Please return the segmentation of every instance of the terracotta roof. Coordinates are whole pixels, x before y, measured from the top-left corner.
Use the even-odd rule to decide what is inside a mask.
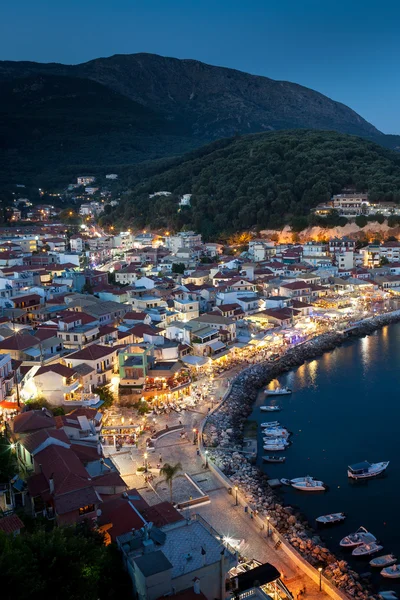
[[[39,344],[40,340],[32,335],[22,333],[13,335],[1,341],[0,342],[0,349],[11,350],[25,350],[31,347]]]
[[[143,338],[143,335],[146,334],[152,335],[156,335],[160,332],[155,329],[149,325],[145,324],[138,324],[134,326],[128,331],[136,337]]]
[[[76,510],[82,507],[93,504],[97,504],[101,502],[93,487],[85,487],[87,488],[72,491],[56,497],[54,499],[56,510],[59,515],[68,513]]]
[[[65,494],[75,490],[87,488],[90,484],[90,478],[88,473],[75,453],[70,449],[64,448],[60,446],[51,445],[38,453],[35,457],[36,464],[41,465],[42,471],[48,482],[52,476],[54,480],[55,495]]]
[[[298,281],[294,281],[296,282],[285,283],[281,283],[281,287],[282,287],[293,290],[298,290],[309,289],[311,285],[304,282]]]
[[[13,432],[16,433],[23,433],[30,432],[42,429],[55,427],[55,421],[53,416],[48,410],[33,410],[22,413],[14,418],[12,422]]]
[[[102,506],[102,513],[98,520],[99,525],[104,525],[112,523],[112,527],[107,530],[113,541],[119,536],[132,530],[137,530],[144,526],[145,519],[140,516],[137,511],[141,512],[149,506],[136,490],[130,490],[125,495],[105,501]],[[137,498],[138,501],[132,500],[129,498]]]
[[[94,344],[83,349],[68,355],[65,357],[66,359],[81,360],[98,360],[102,358],[115,352],[115,348],[111,347],[102,346],[97,344]]]
[[[67,436],[63,430],[52,429],[50,430],[45,429],[29,434],[20,440],[20,444],[31,454],[38,448],[47,440],[54,439],[63,442],[69,446],[70,444],[69,440]]]
[[[131,312],[127,312],[124,316],[124,320],[134,320],[143,321],[144,319],[147,315],[148,314],[144,312],[140,312],[130,311]]]
[[[148,507],[141,512],[145,519],[149,522],[153,522],[156,527],[162,527],[162,526],[184,520],[184,518],[178,510],[170,503],[165,501]]]
[[[83,465],[89,464],[87,463],[98,461],[103,455],[98,453],[97,447],[89,446],[84,446],[83,444],[75,443],[71,443],[71,449],[79,459]]]
[[[11,514],[0,518],[0,530],[8,534],[12,534],[18,531],[24,527],[24,525],[20,518],[15,514]]]
[[[48,366],[43,366],[38,369],[34,376],[35,377],[39,376],[46,373],[51,372],[55,373],[63,377],[67,378],[71,377],[75,374],[75,370],[59,363],[55,363]]]

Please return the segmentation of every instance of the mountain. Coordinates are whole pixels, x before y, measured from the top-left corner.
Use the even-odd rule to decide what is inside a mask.
[[[164,156],[166,146],[172,153],[195,147],[186,132],[186,138],[177,122],[172,123],[154,111],[92,80],[68,76],[42,75],[31,76],[0,82],[0,149],[2,156],[0,167],[0,185],[12,181],[16,183],[35,182],[40,186],[43,181],[48,185],[59,186],[60,178],[69,181],[81,171],[103,169],[114,164],[135,163]]]
[[[137,185],[119,206],[112,218],[137,228],[149,227],[176,230],[185,227],[199,231],[207,238],[253,228],[278,227],[288,223],[306,226],[312,207],[330,199],[332,194],[341,192],[343,188],[352,187],[359,191],[368,190],[372,200],[400,201],[400,154],[364,139],[335,132],[304,130],[293,130],[249,135],[243,137],[220,140],[176,160],[174,165],[160,170]],[[179,197],[185,193],[192,193],[191,208],[178,208]],[[149,198],[149,193],[167,189],[173,195]]]
[[[399,136],[386,136],[348,107],[310,89],[296,84],[248,74],[240,71],[208,65],[194,60],[182,60],[149,54],[132,54],[101,58],[77,65],[46,63],[0,61],[0,96],[6,94],[6,102],[0,101],[2,145],[8,156],[0,174],[0,179],[22,177],[48,180],[50,172],[57,177],[65,178],[75,169],[95,170],[106,165],[110,168],[168,156],[178,155],[215,139],[256,132],[303,128],[331,130],[362,136],[392,147],[399,144]],[[19,123],[16,140],[7,122]],[[60,135],[59,145],[51,124],[54,118]],[[32,136],[38,129],[41,135],[32,142]],[[25,134],[29,144],[20,146]],[[35,118],[40,120],[40,127],[36,127]],[[13,167],[9,173],[5,167]]]

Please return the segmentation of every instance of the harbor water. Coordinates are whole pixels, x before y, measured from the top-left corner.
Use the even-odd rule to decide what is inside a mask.
[[[348,342],[316,360],[310,361],[279,378],[280,386],[287,386],[293,390],[292,396],[266,397],[261,390],[250,419],[258,423],[277,420],[291,432],[291,446],[279,453],[263,450],[262,431],[258,426],[258,466],[272,478],[294,478],[309,475],[325,482],[329,489],[324,493],[304,493],[285,486],[279,490],[285,503],[298,507],[312,525],[316,527],[315,517],[336,512],[345,512],[348,518],[341,524],[317,529],[318,533],[330,549],[348,560],[352,553],[340,550],[339,540],[362,525],[374,534],[384,547],[380,554],[393,552],[400,560],[400,521],[399,502],[400,480],[400,323],[386,327],[370,336]],[[347,477],[347,466],[365,460],[372,462],[390,461],[389,467],[383,476],[364,482],[354,482]],[[264,464],[261,457],[267,453],[287,457],[284,464]],[[273,413],[261,412],[259,408],[264,403],[281,405],[283,411]],[[351,559],[351,563],[359,570],[369,570],[368,563]],[[269,387],[276,387],[278,382],[274,381]]]

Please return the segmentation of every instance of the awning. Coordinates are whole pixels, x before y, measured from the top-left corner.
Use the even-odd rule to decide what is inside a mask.
[[[186,356],[181,358],[180,360],[184,363],[193,366],[199,367],[203,366],[208,363],[208,358],[202,357],[200,356],[188,355]]]
[[[209,347],[215,352],[223,349],[226,348],[226,344],[218,340],[217,340],[208,344]]]

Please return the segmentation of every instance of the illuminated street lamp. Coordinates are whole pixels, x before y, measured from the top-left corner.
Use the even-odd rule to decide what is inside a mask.
[[[193,428],[193,443],[195,446],[196,442],[196,435],[197,431],[196,428]]]
[[[319,590],[322,591],[322,567],[320,567],[318,568],[319,574]]]
[[[145,472],[147,472],[147,468],[148,464],[147,461],[148,455],[146,451],[144,454],[144,460]]]
[[[208,450],[206,450],[205,453],[205,468],[208,468]]]
[[[270,517],[268,514],[267,518],[267,522],[268,526],[267,531],[267,537],[271,536],[270,535]]]
[[[235,486],[235,506],[238,506],[238,486]]]

